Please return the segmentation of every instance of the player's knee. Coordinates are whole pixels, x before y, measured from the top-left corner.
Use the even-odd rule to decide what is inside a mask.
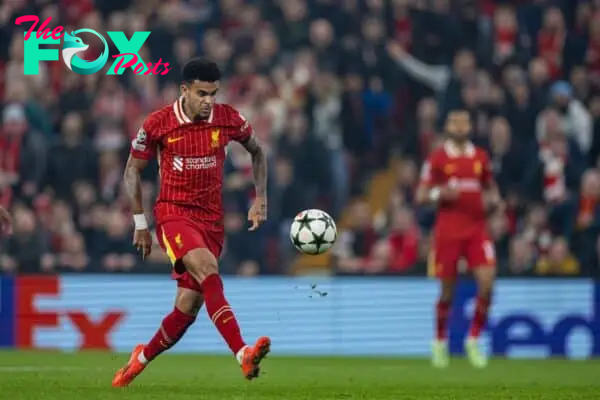
[[[184,288],[178,288],[175,304],[176,308],[182,312],[189,315],[196,316],[201,308],[203,304],[204,299],[202,294],[196,291],[190,289]]]
[[[495,268],[483,267],[477,270],[475,278],[477,282],[478,288],[480,295],[490,295],[493,288],[496,275]]]
[[[438,299],[442,302],[451,302],[453,299],[455,291],[455,281],[451,280],[443,280],[441,286],[440,299]]]
[[[452,302],[454,296],[454,292],[443,291],[440,293],[439,300],[440,302],[444,303],[448,303]]]
[[[213,254],[208,251],[209,250],[202,248],[191,250],[183,259],[184,263],[188,271],[194,278],[200,282],[208,276],[218,272],[217,261]]]
[[[489,281],[479,281],[477,284],[477,291],[478,297],[486,299],[491,297],[493,289],[493,283]]]
[[[478,297],[486,299],[491,298],[493,287],[493,285],[485,283],[484,284],[480,284],[478,287]]]

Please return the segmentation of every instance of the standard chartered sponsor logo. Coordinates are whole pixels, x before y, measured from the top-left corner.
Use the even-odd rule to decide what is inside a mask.
[[[463,178],[464,179],[456,178],[451,178],[448,183],[450,187],[456,188],[460,191],[465,191],[469,192],[472,191],[476,192],[481,190],[481,185],[479,181],[475,179]]]
[[[212,156],[189,158],[184,158],[179,156],[175,156],[173,162],[173,170],[181,172],[184,170],[200,170],[214,168],[217,166],[217,161],[216,156]]]

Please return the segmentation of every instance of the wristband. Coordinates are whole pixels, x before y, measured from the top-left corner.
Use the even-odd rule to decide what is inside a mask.
[[[438,187],[433,187],[429,192],[429,198],[432,202],[436,202],[438,201],[440,197],[441,191]]]
[[[134,214],[133,217],[134,222],[135,230],[144,230],[148,229],[148,224],[144,214]]]

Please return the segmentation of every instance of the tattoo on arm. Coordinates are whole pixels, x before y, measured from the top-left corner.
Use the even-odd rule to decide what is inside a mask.
[[[148,162],[144,160],[134,158],[130,156],[125,167],[124,178],[124,184],[125,190],[130,199],[132,207],[133,214],[140,214],[144,212],[143,207],[142,187],[140,173],[144,169]]]
[[[247,151],[251,154],[252,160],[253,173],[256,191],[257,196],[266,197],[267,181],[267,161],[265,152],[263,147],[257,139],[252,135],[247,141],[241,143]]]

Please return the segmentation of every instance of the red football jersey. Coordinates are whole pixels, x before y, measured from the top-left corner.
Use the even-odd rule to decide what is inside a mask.
[[[493,181],[493,174],[490,167],[489,158],[486,151],[469,143],[463,153],[451,142],[447,141],[443,146],[433,150],[423,167],[421,174],[421,184],[430,187],[447,185],[456,187],[460,193],[457,200],[449,202],[440,202],[435,227],[435,236],[458,238],[469,236],[481,230],[486,230],[486,214],[483,199],[483,189]]]
[[[222,226],[223,215],[222,202],[222,192],[223,168],[226,157],[226,146],[231,141],[244,142],[249,139],[253,131],[248,121],[234,108],[225,104],[215,104],[209,118],[204,121],[192,121],[184,114],[182,106],[182,97],[172,104],[150,114],[145,120],[131,144],[131,156],[145,160],[158,156],[160,180],[160,190],[154,209],[155,219],[160,222],[173,216],[187,216],[199,222],[206,223],[212,226]]]

